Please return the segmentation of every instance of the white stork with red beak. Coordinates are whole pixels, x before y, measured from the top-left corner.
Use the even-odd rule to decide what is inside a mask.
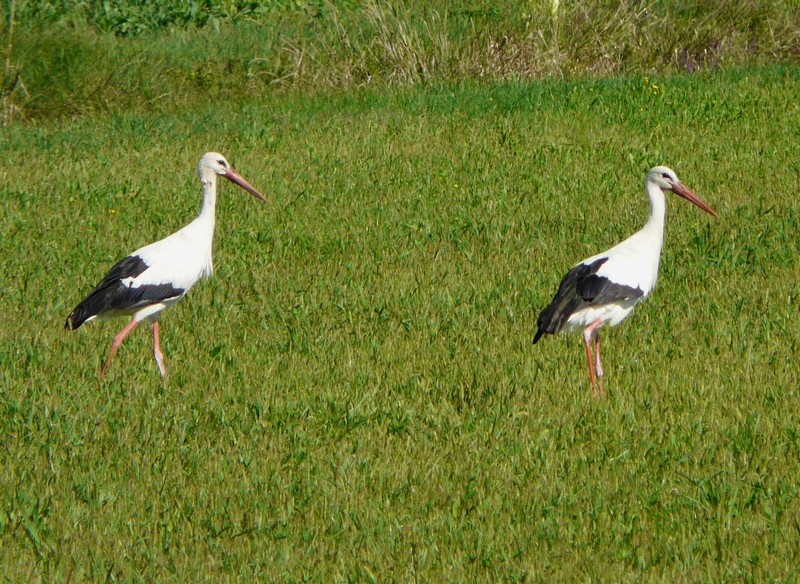
[[[100,282],[76,307],[66,319],[66,328],[74,330],[97,317],[132,316],[130,322],[114,337],[109,355],[100,372],[100,380],[104,376],[114,355],[124,339],[139,322],[146,319],[151,323],[154,343],[154,355],[162,378],[167,375],[159,339],[158,315],[163,310],[181,299],[197,281],[213,274],[212,249],[215,221],[216,189],[218,177],[226,178],[264,202],[265,197],[230,166],[221,154],[210,152],[203,155],[197,166],[203,192],[203,202],[200,214],[196,219],[170,236],[138,249],[114,265]]]
[[[691,190],[680,181],[674,171],[664,166],[656,166],[648,172],[645,179],[645,187],[650,203],[649,218],[641,230],[607,251],[588,258],[575,265],[564,277],[552,301],[538,316],[538,329],[533,340],[535,344],[545,333],[570,332],[582,330],[588,363],[591,386],[597,396],[603,393],[602,377],[604,373],[600,356],[599,329],[605,325],[615,326],[629,315],[637,303],[648,295],[656,284],[663,240],[666,208],[665,191],[671,191],[716,217],[715,212]],[[594,358],[592,352],[592,340],[595,347]]]

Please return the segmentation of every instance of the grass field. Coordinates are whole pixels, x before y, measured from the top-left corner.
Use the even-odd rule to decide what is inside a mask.
[[[798,396],[800,204],[800,68],[767,66],[688,75],[638,75],[613,79],[457,84],[305,94],[287,91],[163,113],[135,109],[9,126],[0,136],[1,322],[0,328],[0,567],[8,581],[154,580],[477,581],[795,581],[800,560],[800,405]],[[96,375],[120,322],[63,331],[64,317],[117,258],[193,219],[201,202],[194,165],[205,150],[219,150],[272,201],[266,206],[224,184],[218,211],[215,273],[160,319],[170,379],[161,383],[144,327],[128,337],[102,385]],[[580,337],[559,335],[530,346],[536,318],[570,265],[636,231],[647,218],[643,173],[654,164],[667,164],[721,215],[715,220],[675,197],[670,200],[659,285],[629,320],[605,334],[606,400],[591,399]]]
[[[796,62],[800,56],[800,0],[717,0],[711,1],[657,0],[528,0],[509,2],[490,0],[450,0],[432,3],[426,0],[163,0],[151,3],[145,0],[5,0],[0,3],[0,43],[5,61],[0,89],[4,118],[12,115],[27,120],[124,110],[145,105],[155,111],[174,110],[176,104],[189,109],[200,99],[230,100],[247,93],[259,95],[287,89],[309,92],[375,87],[541,79],[704,71],[779,62]]]

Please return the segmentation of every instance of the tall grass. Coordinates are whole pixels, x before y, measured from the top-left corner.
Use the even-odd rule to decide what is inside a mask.
[[[64,0],[60,2],[22,3],[18,10],[18,28],[14,49],[15,61],[29,91],[22,104],[28,116],[72,115],[89,111],[124,109],[136,104],[152,108],[186,107],[203,100],[222,100],[244,90],[259,96],[287,88],[322,91],[360,86],[447,83],[459,80],[501,80],[679,71],[696,71],[736,65],[795,60],[800,54],[800,12],[796,1],[726,0],[715,2],[539,2],[499,3],[486,1],[434,3],[413,1],[220,2],[91,2],[83,0]]]
[[[2,78],[0,78],[0,122],[3,127],[7,126],[17,117],[21,115],[21,110],[18,104],[20,96],[27,97],[27,93],[19,75],[18,68],[12,59],[13,55],[13,43],[15,26],[16,6],[15,0],[10,0],[9,4],[3,61]]]

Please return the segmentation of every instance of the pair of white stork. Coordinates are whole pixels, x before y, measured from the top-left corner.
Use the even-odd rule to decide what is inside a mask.
[[[172,235],[135,251],[115,264],[101,281],[67,317],[66,328],[77,329],[84,323],[98,318],[125,315],[133,317],[113,339],[110,352],[100,372],[102,379],[124,338],[144,319],[151,323],[155,357],[161,376],[167,376],[163,352],[160,347],[158,317],[161,311],[181,299],[196,282],[212,273],[212,246],[214,233],[217,177],[224,177],[264,202],[265,197],[229,165],[221,154],[210,152],[203,155],[196,167],[204,193],[201,213],[196,219]],[[643,228],[629,238],[608,250],[579,262],[564,277],[552,301],[539,315],[534,344],[546,333],[582,330],[592,390],[598,395],[603,393],[603,370],[600,354],[599,329],[605,325],[615,326],[630,314],[636,304],[650,293],[656,283],[663,241],[666,205],[665,192],[671,191],[716,217],[715,212],[680,181],[673,170],[657,165],[646,174],[645,187],[650,203],[650,214]]]

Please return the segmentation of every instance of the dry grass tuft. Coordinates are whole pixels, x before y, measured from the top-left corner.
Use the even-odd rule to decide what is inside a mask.
[[[4,88],[4,105],[15,88],[31,116],[72,115],[94,110],[123,108],[143,104],[159,107],[184,107],[196,101],[226,99],[244,87],[255,94],[284,89],[323,91],[379,84],[399,86],[483,80],[529,79],[684,71],[690,73],[708,69],[796,59],[800,53],[800,11],[790,2],[774,3],[763,0],[727,0],[709,3],[586,0],[582,2],[534,1],[504,7],[485,0],[468,3],[456,0],[432,6],[422,0],[349,2],[342,0],[285,4],[250,2],[234,6],[214,1],[194,14],[177,1],[156,8],[119,2],[113,14],[91,10],[92,3],[64,0],[47,11],[32,13],[29,3],[18,17],[20,32],[15,41],[16,67],[9,78],[8,58]],[[8,83],[23,73],[30,95]],[[74,11],[59,13],[60,6],[73,6]]]

